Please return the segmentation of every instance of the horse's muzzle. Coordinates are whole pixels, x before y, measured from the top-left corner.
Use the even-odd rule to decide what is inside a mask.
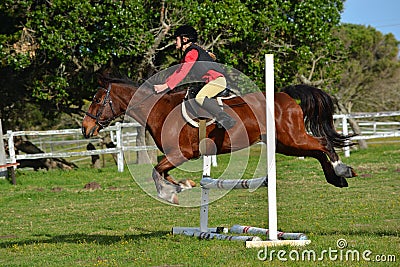
[[[97,125],[96,125],[92,127],[88,133],[86,127],[82,126],[82,132],[83,136],[87,139],[93,136],[96,131],[98,127]]]
[[[82,134],[86,139],[90,137],[87,133],[86,135],[86,129],[83,125],[81,128]]]

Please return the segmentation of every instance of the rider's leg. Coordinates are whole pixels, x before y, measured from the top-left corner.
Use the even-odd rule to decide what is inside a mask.
[[[233,118],[232,118],[225,112],[221,109],[216,100],[211,98],[215,96],[226,88],[226,81],[225,77],[220,77],[208,83],[200,90],[195,99],[197,103],[207,110],[210,113],[215,116],[218,124],[218,127],[228,129],[232,128],[236,122]]]

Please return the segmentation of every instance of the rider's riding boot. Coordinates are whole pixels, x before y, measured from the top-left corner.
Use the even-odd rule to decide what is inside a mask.
[[[236,122],[234,119],[221,109],[216,100],[205,97],[202,106],[205,109],[211,114],[216,117],[217,123],[218,128],[224,128],[228,130],[234,126]]]

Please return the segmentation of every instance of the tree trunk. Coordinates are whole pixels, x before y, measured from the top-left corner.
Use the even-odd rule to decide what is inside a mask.
[[[361,134],[361,130],[356,120],[351,118],[349,118],[348,121],[350,125],[350,126],[355,134],[359,135]],[[343,114],[349,114],[350,112],[343,104],[338,101],[337,100],[337,105],[339,109],[339,112]],[[368,147],[366,140],[358,140],[358,144],[360,149],[367,149]]]

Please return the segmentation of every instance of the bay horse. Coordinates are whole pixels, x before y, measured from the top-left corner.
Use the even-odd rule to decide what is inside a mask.
[[[133,118],[148,130],[158,149],[165,154],[154,168],[152,175],[157,189],[158,197],[171,203],[178,204],[177,193],[196,185],[192,180],[175,181],[167,172],[187,161],[201,156],[199,145],[199,129],[188,124],[182,116],[180,106],[184,103],[185,91],[171,92],[163,94],[156,94],[151,86],[135,86],[125,80],[115,79],[99,81],[100,85],[82,122],[82,132],[85,138],[95,136],[114,119],[124,114]],[[357,176],[353,169],[341,162],[338,155],[334,149],[352,145],[349,141],[350,136],[341,135],[334,129],[333,118],[334,107],[331,97],[320,89],[306,85],[296,85],[286,87],[275,95],[276,152],[289,156],[312,157],[320,162],[327,182],[337,187],[348,187],[347,178]],[[260,141],[265,142],[266,128],[266,107],[265,94],[257,92],[224,100],[224,110],[237,121],[234,127],[228,130],[217,127],[215,123],[207,126],[206,131],[207,143],[215,154],[228,153],[245,148]],[[306,128],[312,133],[307,134]]]

